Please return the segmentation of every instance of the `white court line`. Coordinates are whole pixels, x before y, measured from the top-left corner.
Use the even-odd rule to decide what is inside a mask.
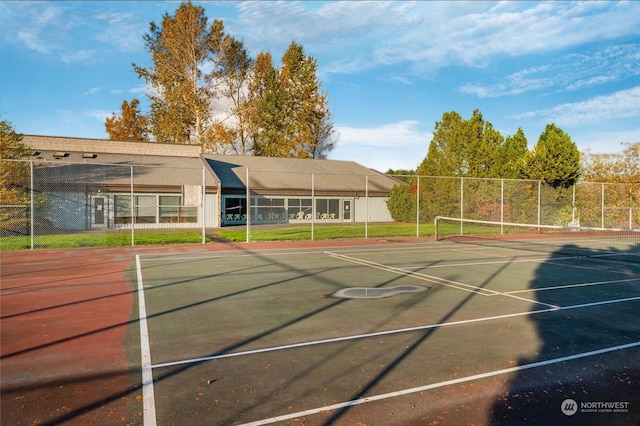
[[[358,405],[365,403],[387,399],[430,390],[437,388],[496,376],[555,364],[603,354],[620,350],[628,349],[640,346],[640,341],[601,349],[532,363],[510,368],[503,369],[431,384],[383,394],[366,397],[335,404],[270,418],[243,424],[240,426],[259,426],[325,412]]]
[[[140,256],[136,254],[136,263],[138,286],[139,315],[140,329],[141,363],[143,400],[143,424],[147,426],[152,425],[156,425],[156,415],[152,368],[149,338],[144,290],[140,260]]]
[[[325,253],[328,248],[335,249],[336,252],[356,252],[359,254],[367,254],[381,252],[411,252],[440,251],[444,248],[451,247],[458,247],[458,244],[453,243],[433,245],[428,242],[426,243],[416,243],[388,246],[380,244],[374,244],[367,246],[354,246],[332,247],[301,248],[295,251],[290,248],[274,249],[264,249],[247,252],[247,251],[228,250],[220,251],[202,251],[190,254],[180,253],[146,254],[139,255],[146,260],[164,260],[179,257],[185,260],[205,260],[211,258],[242,257],[253,257],[258,254],[262,255],[285,256],[294,255],[317,254]],[[422,251],[411,248],[422,248]]]
[[[155,364],[150,367],[153,368],[170,367],[180,365],[214,360],[226,358],[238,357],[297,348],[314,346],[318,345],[389,335],[453,326],[483,322],[537,314],[592,307],[597,306],[635,301],[640,301],[640,296],[627,298],[595,302],[550,309],[545,309],[507,314],[495,316],[433,324],[384,331],[339,337],[291,344],[245,351],[239,352],[227,353],[177,361]]]
[[[544,287],[532,289],[516,290],[507,292],[505,293],[512,294],[516,293],[539,292],[551,290],[558,290],[574,288],[594,286],[601,285],[607,285],[624,283],[631,282],[635,281],[640,282],[640,277],[634,278],[593,282],[570,284],[548,287]]]
[[[361,259],[336,253],[326,252],[330,256],[357,263],[363,265],[377,268],[403,275],[417,277],[436,284],[452,287],[461,290],[473,292],[484,296],[499,295],[534,304],[545,306],[557,310],[559,306],[546,303],[514,295],[483,288],[451,280],[399,268]],[[490,294],[483,294],[485,292]]]

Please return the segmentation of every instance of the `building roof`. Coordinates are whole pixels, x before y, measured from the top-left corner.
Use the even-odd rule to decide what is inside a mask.
[[[36,152],[32,159],[46,166],[46,179],[74,184],[106,183],[116,190],[119,186],[130,187],[132,170],[134,186],[145,187],[150,190],[156,190],[162,187],[173,187],[177,190],[186,185],[202,185],[203,176],[203,163],[199,156],[199,147],[189,146],[136,142],[127,142],[104,140],[34,136],[25,135],[22,142]],[[214,188],[218,186],[214,177],[206,173],[206,188]],[[175,149],[175,155],[171,155],[171,149]]]
[[[396,179],[351,161],[305,159],[291,158],[245,156],[223,155],[204,155],[203,157],[220,180],[223,191],[245,191],[247,184],[247,168],[249,172],[249,188],[254,191],[286,193],[297,193],[301,192],[310,193],[313,183],[313,189],[319,194],[348,194],[364,196],[367,190],[372,194],[387,194],[394,185],[398,183]]]
[[[327,160],[200,154],[199,146],[152,143],[25,135],[22,142],[36,152],[34,158],[48,165],[55,164],[55,168],[49,167],[48,180],[62,174],[68,183],[84,184],[91,180],[106,182],[114,188],[130,185],[131,169],[134,175],[134,184],[154,189],[173,186],[176,190],[185,185],[201,185],[203,164],[209,165],[206,180],[207,188],[221,187],[223,192],[244,192],[247,186],[247,168],[249,172],[249,188],[257,192],[286,195],[293,194],[311,194],[312,188],[316,195],[345,195],[364,196],[367,191],[372,195],[387,195],[398,180],[352,161]]]

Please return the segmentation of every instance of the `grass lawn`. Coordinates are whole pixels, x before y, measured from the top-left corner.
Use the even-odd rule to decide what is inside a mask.
[[[112,233],[98,234],[92,233],[90,234],[73,234],[39,235],[34,237],[34,248],[64,248],[87,247],[116,247],[131,246],[131,233]],[[137,232],[135,235],[135,245],[192,244],[200,243],[202,240],[202,234],[198,232]],[[0,237],[0,250],[18,250],[29,249],[31,246],[31,240],[29,236],[22,236],[18,237]],[[205,242],[211,242],[211,239],[207,238]]]
[[[89,247],[122,247],[131,246],[131,233],[127,231],[119,233],[103,233],[40,235],[34,237],[34,248],[66,248]],[[148,245],[181,244],[197,244],[202,242],[202,233],[194,231],[189,232],[135,231],[135,246]],[[251,228],[251,241],[273,241],[310,240],[312,236],[312,226],[294,226],[270,229],[266,228]],[[316,225],[313,230],[313,236],[315,240],[359,238],[365,238],[365,226],[360,224],[335,226],[325,225]],[[394,237],[409,237],[416,236],[416,224],[396,223],[394,224],[369,224],[366,230],[367,237],[371,238]],[[0,237],[0,250],[18,250],[31,249],[31,240],[28,235],[18,237]],[[246,227],[234,227],[215,231],[214,235],[233,242],[246,242]],[[432,236],[434,232],[432,224],[421,224],[419,230],[419,236],[423,237]],[[212,239],[208,236],[204,241],[211,244]]]

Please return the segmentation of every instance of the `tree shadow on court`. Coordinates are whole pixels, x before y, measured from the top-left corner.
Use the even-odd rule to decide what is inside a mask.
[[[530,285],[532,299],[544,304],[558,306],[556,310],[535,304],[528,319],[535,327],[540,348],[536,353],[520,358],[512,375],[502,375],[507,379],[506,388],[493,405],[486,424],[497,425],[527,424],[532,425],[640,425],[640,322],[637,315],[640,310],[640,264],[624,261],[626,252],[586,250],[568,244],[553,252],[548,260],[541,262]],[[638,245],[628,250],[637,254],[640,250]]]
[[[325,421],[321,424],[328,425],[341,424],[341,419],[345,418],[350,410],[356,405],[356,402],[364,398],[378,385],[397,368],[401,368],[403,362],[431,337],[437,331],[437,327],[431,327],[422,331],[418,331],[416,337],[393,361],[389,363],[375,376],[370,380],[348,399],[348,402],[355,402],[342,408],[338,409]],[[434,324],[443,324],[449,321],[455,314],[461,310],[478,295],[478,292],[470,292],[462,299],[439,320],[434,322]],[[485,278],[481,284],[476,287],[479,290],[486,288],[492,281],[496,277],[505,271],[506,265],[501,267],[495,272]]]
[[[92,401],[85,401],[78,405],[69,407],[65,412],[51,415],[49,420],[41,423],[50,425],[81,419],[85,415],[101,408],[108,404],[124,398],[131,399],[141,390],[141,369],[133,363],[128,370],[131,375],[131,387],[115,391],[108,395],[102,394],[99,399]],[[140,322],[136,315],[138,302],[134,299],[134,307],[133,316],[129,321],[115,323],[103,328],[90,330],[84,333],[66,337],[62,339],[27,348],[16,353],[4,354],[3,358],[19,356],[38,350],[42,350],[61,344],[106,332],[115,329],[128,326],[127,339],[131,342],[138,342],[132,346],[139,347],[139,333],[135,327]],[[317,309],[304,313],[285,322],[211,353],[203,356],[205,358],[227,354],[246,346],[267,336],[277,333],[281,330],[350,301],[343,299],[333,301]],[[120,376],[123,372],[116,372],[94,373],[86,372],[62,379],[54,378],[47,382],[40,381],[37,385],[31,384],[24,387],[14,386],[3,390],[15,393],[37,390],[55,389],[88,383],[106,377]],[[202,362],[195,362],[161,370],[154,373],[154,382],[159,382],[170,378],[202,364]],[[301,276],[310,278],[315,276],[319,279],[336,288],[344,287],[344,283],[332,281],[321,275],[329,270],[325,269],[311,273],[302,269],[296,271],[296,280]],[[192,308],[196,306],[221,300],[217,297],[212,299],[208,299],[151,315],[148,319]],[[117,295],[112,294],[108,296],[94,298],[35,310],[37,312],[73,306],[78,304],[107,299]],[[255,288],[240,291],[223,297],[231,297],[235,294],[260,290],[266,287],[284,284],[291,279],[286,279],[265,283]],[[129,346],[129,359],[138,359],[140,355],[139,349],[132,351]],[[261,253],[244,249],[244,253],[261,258]],[[126,272],[132,282],[135,282],[135,271],[131,269]],[[378,284],[382,286],[392,284],[398,277]],[[137,296],[138,292],[132,289],[130,293]],[[179,280],[181,284],[189,280]],[[274,262],[273,258],[269,258],[269,262]],[[28,313],[19,313],[18,315],[25,315]],[[176,285],[175,282],[167,285]]]

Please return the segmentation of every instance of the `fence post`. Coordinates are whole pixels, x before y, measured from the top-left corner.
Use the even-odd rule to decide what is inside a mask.
[[[541,223],[541,185],[542,181],[540,180],[538,180],[538,188],[537,215],[537,224],[540,225]],[[540,231],[540,228],[537,229]]]
[[[311,239],[313,242],[314,238],[314,234],[315,214],[316,210],[315,189],[315,174],[316,173],[312,172],[311,177],[311,187],[312,205],[311,218],[312,216],[311,223]]]
[[[420,237],[419,231],[419,227],[420,207],[419,203],[420,199],[420,177],[418,174],[417,179],[416,202],[416,237]]]
[[[30,160],[30,247],[32,251],[34,248],[34,179],[33,160]]]
[[[604,182],[602,183],[601,184],[601,227],[604,228],[605,226],[605,186]]]
[[[202,212],[201,216],[202,224],[202,245],[206,244],[206,206],[205,202],[206,196],[206,169],[204,165],[202,168],[202,200],[201,204]]]
[[[131,244],[133,248],[135,245],[135,234],[134,230],[135,226],[135,208],[134,185],[134,172],[133,165],[130,165],[130,174],[131,208]]]
[[[249,180],[250,178],[249,169],[247,166],[246,171],[246,212],[247,216],[246,223],[246,243],[250,242],[250,216],[251,218],[250,209],[250,185]]]
[[[504,224],[503,226],[504,220],[504,179],[501,179],[501,204],[500,208],[501,216],[500,223],[501,221],[501,235],[504,234]]]
[[[577,184],[575,181],[574,184],[572,186],[572,226],[574,226],[576,217],[575,219],[576,203],[575,205],[576,199],[576,188]]]
[[[460,219],[464,219],[464,179],[462,176],[460,179]],[[463,223],[461,220],[460,225],[460,235],[463,235]]]
[[[365,230],[365,239],[368,238],[368,229],[369,209],[369,205],[368,184],[368,175],[365,175],[365,199],[366,203]]]

